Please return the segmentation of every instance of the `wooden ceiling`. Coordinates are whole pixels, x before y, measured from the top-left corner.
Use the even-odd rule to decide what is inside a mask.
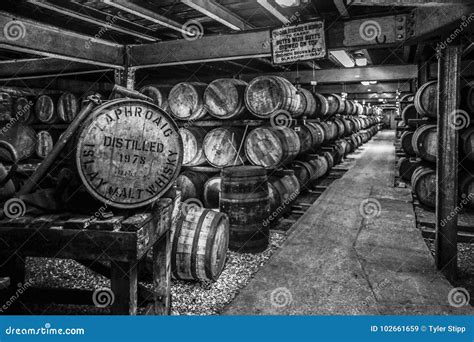
[[[297,6],[286,7],[280,4],[282,0],[105,0],[1,0],[0,9],[4,14],[6,23],[9,19],[30,20],[51,30],[59,29],[59,33],[52,33],[51,40],[56,40],[57,50],[50,54],[40,51],[41,46],[29,48],[13,46],[16,42],[6,41],[0,43],[0,79],[7,83],[14,79],[23,78],[25,83],[39,76],[63,77],[91,81],[98,78],[113,80],[112,69],[119,64],[120,56],[109,64],[107,56],[117,54],[118,46],[131,46],[131,50],[140,61],[136,73],[137,85],[154,82],[171,83],[181,79],[201,80],[205,81],[217,77],[236,77],[240,75],[282,72],[313,72],[317,69],[343,69],[342,65],[333,59],[319,60],[315,63],[301,62],[288,65],[273,65],[268,53],[234,56],[230,53],[207,60],[200,59],[181,61],[179,54],[188,54],[188,48],[192,45],[191,54],[202,46],[201,55],[222,47],[229,37],[229,45],[234,43],[237,52],[246,41],[236,39],[236,33],[249,32],[249,40],[263,31],[279,27],[286,23],[295,24],[319,18],[324,18],[329,37],[329,45],[339,46],[350,54],[361,53],[368,59],[368,67],[391,65],[412,65],[434,57],[434,43],[440,39],[437,34],[431,34],[425,37],[407,30],[407,35],[414,36],[394,40],[386,44],[368,44],[364,46],[346,41],[347,30],[358,26],[358,19],[384,18],[404,16],[417,24],[417,18],[433,10],[442,12],[433,14],[434,18],[442,18],[434,24],[426,25],[424,34],[435,29],[432,25],[447,26],[454,23],[458,13],[450,8],[460,8],[464,11],[473,4],[463,0],[442,1],[438,0],[377,0],[300,0]],[[80,46],[73,38],[78,33],[83,40],[94,38],[93,53],[88,53],[88,58],[76,59],[66,52],[69,43],[72,51]],[[188,24],[197,25],[205,39],[196,43],[186,41],[185,30]],[[354,80],[346,79],[339,84],[361,84],[355,73]],[[216,36],[223,39],[210,42]],[[321,83],[331,83],[327,77]],[[394,85],[393,80],[381,80]],[[63,39],[60,34],[66,35],[68,39]],[[308,79],[307,73],[300,78]],[[232,49],[232,45],[224,47]],[[444,17],[443,11],[448,11]]]

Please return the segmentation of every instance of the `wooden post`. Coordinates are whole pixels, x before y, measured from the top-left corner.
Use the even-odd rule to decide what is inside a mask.
[[[170,315],[171,307],[171,297],[170,293],[171,281],[171,251],[170,230],[160,240],[156,242],[153,248],[153,269],[154,305],[154,313],[158,315]]]
[[[111,314],[118,315],[136,315],[138,303],[137,292],[138,281],[137,278],[137,268],[135,262],[117,262],[111,261],[111,289],[114,293],[115,299],[112,305]]]
[[[455,280],[457,268],[457,226],[458,182],[458,132],[453,123],[453,116],[459,108],[460,96],[460,62],[461,46],[453,43],[443,49],[438,48],[439,57],[438,64],[438,122],[437,126],[438,140],[437,173],[436,216],[436,264],[438,269],[442,270],[450,281]]]

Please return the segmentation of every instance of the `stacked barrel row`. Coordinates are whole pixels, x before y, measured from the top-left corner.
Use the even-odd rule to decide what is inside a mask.
[[[178,178],[177,185],[181,191],[184,205],[201,202],[203,208],[191,210],[178,222],[173,242],[179,255],[171,267],[182,271],[174,272],[177,279],[215,280],[224,264],[211,261],[207,268],[216,271],[207,275],[197,270],[191,273],[192,263],[178,260],[192,260],[192,246],[198,239],[192,237],[202,230],[202,224],[214,222],[207,220],[211,209],[228,219],[219,219],[221,232],[228,225],[228,245],[231,250],[239,252],[261,252],[267,248],[269,241],[269,228],[288,211],[301,190],[310,184],[303,180],[302,170],[292,163],[297,159],[311,164],[308,181],[313,181],[327,174],[332,166],[375,134],[379,120],[375,117],[358,117],[371,112],[368,108],[350,101],[346,101],[337,95],[322,96],[303,89],[298,89],[286,80],[278,77],[261,77],[248,83],[233,79],[218,79],[208,85],[200,83],[181,83],[171,88],[154,86],[146,86],[141,91],[183,123],[180,130],[185,152],[183,165],[187,167]],[[225,260],[224,248],[211,247],[203,241],[200,248],[219,250],[219,260]],[[246,126],[236,120],[251,119],[264,119],[262,126],[254,126],[255,121]],[[218,125],[206,119],[232,120],[232,124],[223,123]],[[207,236],[218,230],[217,225],[205,229]],[[335,146],[331,152],[321,152],[322,146]],[[294,121],[303,117],[307,119],[303,123]],[[202,120],[205,124],[193,124]]]
[[[438,149],[437,118],[438,89],[436,80],[426,83],[420,87],[414,97],[414,109],[409,106],[403,110],[406,115],[402,118],[413,117],[428,119],[421,124],[406,119],[406,123],[412,130],[404,132],[401,137],[401,146],[408,156],[417,158],[409,161],[401,161],[400,166],[400,175],[403,167],[407,176],[411,175],[412,190],[417,196],[420,202],[428,207],[435,208],[436,204],[436,164]],[[470,207],[474,207],[474,196],[469,196],[474,190],[474,177],[469,171],[474,163],[474,127],[470,126],[474,98],[472,89],[469,85],[462,88],[461,109],[453,114],[452,123],[459,132],[459,159],[463,165],[459,178],[459,190],[460,198],[468,198]],[[412,114],[406,114],[407,108],[413,110]]]
[[[61,131],[56,129],[47,129],[39,128],[37,126],[55,124],[66,124],[71,122],[79,112],[81,105],[81,97],[70,92],[56,93],[50,93],[37,96],[12,96],[7,93],[0,93],[0,114],[2,130],[0,140],[7,141],[15,148],[20,160],[25,160],[29,158],[37,158],[41,159],[45,158],[52,149],[55,142],[59,139]]]

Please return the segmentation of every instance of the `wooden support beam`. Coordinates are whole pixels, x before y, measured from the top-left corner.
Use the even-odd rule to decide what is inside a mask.
[[[267,11],[284,24],[291,24],[290,20],[275,7],[267,0],[257,0],[257,3],[260,5]]]
[[[121,70],[119,69],[98,69],[94,70],[79,71],[67,72],[53,73],[49,74],[28,76],[19,76],[4,78],[0,78],[0,82],[9,82],[19,80],[27,80],[42,79],[62,77],[82,75],[90,74],[95,73],[104,73],[116,70]]]
[[[436,212],[436,267],[442,271],[451,282],[455,279],[457,271],[457,246],[458,198],[458,129],[455,125],[458,121],[458,115],[463,116],[458,112],[460,101],[460,64],[461,49],[460,45],[455,44],[439,49],[438,111],[437,129],[438,135],[437,175]]]
[[[271,40],[270,29],[248,31],[228,34],[210,35],[205,35],[201,38],[192,41],[184,40],[167,41],[148,44],[130,45],[131,60],[136,67],[155,67],[162,66],[247,58],[267,57],[271,56]],[[378,48],[396,46],[404,42],[411,35],[408,31],[408,15],[384,16],[367,19],[358,19],[336,22],[327,28],[327,48],[332,49],[362,49],[377,46]],[[370,24],[377,30],[380,26],[379,36],[370,36]]]
[[[20,77],[26,75],[41,75],[67,73],[77,71],[85,71],[102,70],[104,69],[88,64],[46,57],[47,58],[35,58],[4,61],[0,61],[0,78]]]
[[[234,30],[248,30],[254,28],[253,26],[248,24],[244,20],[233,13],[226,8],[222,5],[218,3],[213,0],[181,0],[181,2],[209,17]]]
[[[91,82],[68,79],[56,78],[52,80],[47,80],[43,79],[38,79],[23,81],[16,80],[8,82],[8,86],[6,89],[20,90],[28,92],[33,90],[33,95],[47,93],[46,87],[48,91],[55,90],[59,93],[59,90],[64,91],[68,91],[81,94],[91,91],[102,93],[108,93],[112,91],[114,85],[113,83],[99,82]],[[3,87],[0,87],[0,91],[6,91]]]
[[[310,70],[300,71],[298,73],[294,71],[286,72],[280,72],[268,73],[268,75],[278,75],[286,78],[291,82],[297,82],[304,84],[315,80],[319,83],[335,83],[369,81],[383,81],[406,80],[412,79],[417,77],[417,65],[408,65],[374,66],[355,68],[327,69],[315,70],[314,72]],[[263,74],[248,74],[241,77],[244,80],[250,80],[253,78]]]
[[[346,19],[349,18],[349,13],[345,4],[344,5],[344,0],[333,0],[334,4],[342,18]]]
[[[157,13],[139,5],[136,3],[129,0],[103,0],[103,3],[114,7],[123,11],[137,16],[158,24],[162,26],[170,28],[183,34],[188,34],[188,33],[182,24],[163,16]]]
[[[39,7],[76,19],[95,25],[101,26],[106,29],[124,34],[138,38],[147,41],[158,41],[159,39],[155,37],[130,29],[116,25],[115,26],[115,21],[119,17],[113,17],[109,20],[103,20],[82,14],[78,11],[74,11],[67,8],[50,3],[45,0],[27,0],[27,2]]]
[[[117,68],[121,68],[123,61],[123,48],[121,45],[90,37],[73,32],[42,24],[24,18],[20,18],[4,12],[0,12],[0,27],[4,28],[0,33],[0,48],[37,55],[96,65],[101,66]]]

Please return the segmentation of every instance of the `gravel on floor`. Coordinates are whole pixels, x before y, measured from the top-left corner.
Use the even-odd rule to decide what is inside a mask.
[[[270,245],[264,252],[255,254],[228,252],[226,265],[219,279],[215,282],[172,281],[172,315],[215,315],[222,312],[238,293],[240,289],[246,286],[250,280],[272,255],[282,244],[287,239],[284,233],[272,231],[270,235]],[[68,288],[88,290],[93,290],[105,287],[110,287],[110,280],[86,268],[73,260],[38,258],[27,258],[27,278],[33,286],[57,288]],[[54,305],[36,305],[25,308],[25,313],[38,314],[109,314],[109,310],[77,305]],[[146,287],[151,288],[151,283],[141,283]],[[143,312],[142,308],[139,313]]]

